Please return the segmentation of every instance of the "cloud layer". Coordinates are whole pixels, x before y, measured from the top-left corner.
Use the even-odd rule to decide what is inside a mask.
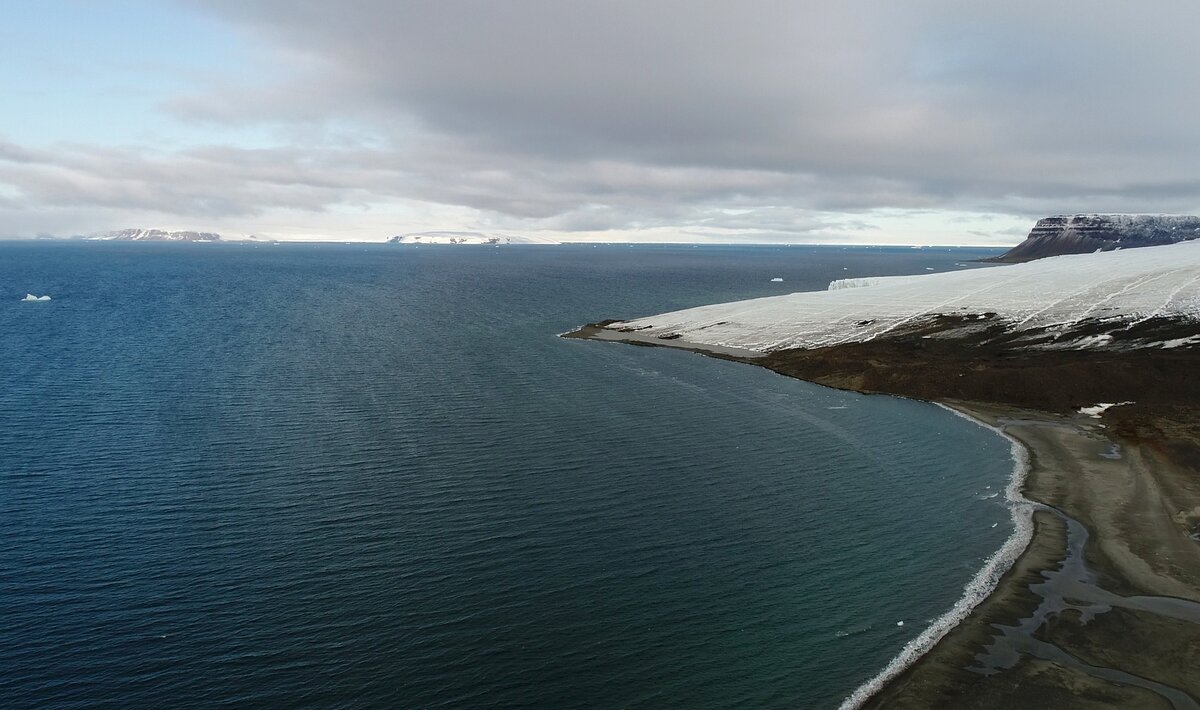
[[[281,139],[269,147],[211,145],[156,152],[152,146],[62,146],[40,151],[0,143],[0,182],[15,186],[21,200],[50,209],[100,208],[220,221],[255,219],[280,212],[353,211],[359,206],[429,204],[431,212],[473,223],[412,225],[448,229],[489,227],[568,232],[668,230],[800,240],[845,233],[895,211],[1010,215],[1020,219],[1061,211],[1197,211],[1200,207],[1200,139],[1193,126],[1200,109],[1200,68],[1190,44],[1200,7],[1182,3],[1081,2],[980,4],[939,2],[579,2],[391,1],[195,0],[190,6],[219,19],[256,47],[270,72],[247,66],[247,79],[214,81],[169,98],[161,107],[184,126],[271,127]]]

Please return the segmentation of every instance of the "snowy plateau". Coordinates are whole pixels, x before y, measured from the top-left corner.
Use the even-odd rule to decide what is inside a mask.
[[[123,241],[171,241],[210,242],[223,241],[219,234],[208,232],[186,231],[170,231],[158,229],[139,229],[135,228],[108,232],[93,236],[91,239],[100,240]]]
[[[921,337],[992,337],[998,328],[1011,345],[1033,349],[1124,349],[1193,347],[1200,337],[1200,240],[1169,245],[1045,258],[1025,263],[910,276],[844,279],[832,282],[827,291],[799,293],[705,306],[606,325],[615,337],[682,347],[715,346],[760,352],[828,347],[912,333],[937,320],[953,319],[954,327]],[[1169,339],[1159,334],[1165,330],[1174,336]],[[1150,327],[1169,323],[1169,328]]]
[[[491,235],[474,232],[424,232],[391,237],[387,242],[394,244],[447,244],[490,245],[525,244],[560,244],[554,240],[537,237],[501,235]]]

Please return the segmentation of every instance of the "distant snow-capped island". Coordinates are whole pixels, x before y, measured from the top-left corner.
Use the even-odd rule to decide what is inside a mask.
[[[392,244],[419,244],[494,245],[527,244],[557,245],[561,242],[547,238],[518,235],[491,235],[475,232],[435,231],[393,236],[386,242]]]
[[[167,241],[190,242],[214,242],[223,241],[221,235],[213,232],[185,231],[172,231],[156,229],[132,228],[99,233],[88,238],[95,240],[118,241]]]

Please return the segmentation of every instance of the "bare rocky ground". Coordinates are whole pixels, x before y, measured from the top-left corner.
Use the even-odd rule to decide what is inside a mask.
[[[889,338],[816,350],[772,352],[754,362],[782,373],[834,387],[960,404],[973,416],[1003,428],[1031,450],[1033,468],[1025,493],[1031,499],[1061,509],[1091,532],[1083,554],[1101,589],[1123,597],[1171,597],[1200,603],[1200,374],[1200,351],[1193,347],[1170,349],[1127,347],[1137,341],[1191,337],[1199,328],[1194,322],[1163,320],[1120,332],[1103,350],[1054,350],[1054,334],[1036,333],[1013,338],[999,325],[962,335],[954,318],[940,317]],[[1063,658],[1045,658],[1026,652],[1015,665],[986,675],[972,669],[997,634],[997,626],[1012,626],[1030,614],[1040,600],[1031,589],[1061,564],[1065,554],[1063,522],[1040,512],[1034,542],[992,597],[921,661],[878,694],[867,707],[1022,708],[1026,707],[1117,708],[1196,707],[1200,694],[1200,618],[1182,619],[1117,606],[1088,618],[1071,608],[1049,615],[1033,636],[1063,653]],[[1105,677],[1104,671],[1120,671],[1167,687],[1158,691]],[[1102,402],[1127,404],[1107,410],[1101,423],[1078,414],[1080,408]],[[1185,697],[1164,697],[1172,689]]]

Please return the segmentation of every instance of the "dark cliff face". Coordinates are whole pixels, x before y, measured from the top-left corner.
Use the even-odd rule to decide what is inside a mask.
[[[1010,263],[1021,262],[1052,256],[1171,244],[1200,237],[1200,217],[1165,215],[1107,215],[1085,214],[1047,217],[1039,220],[1024,242],[991,261]]]

